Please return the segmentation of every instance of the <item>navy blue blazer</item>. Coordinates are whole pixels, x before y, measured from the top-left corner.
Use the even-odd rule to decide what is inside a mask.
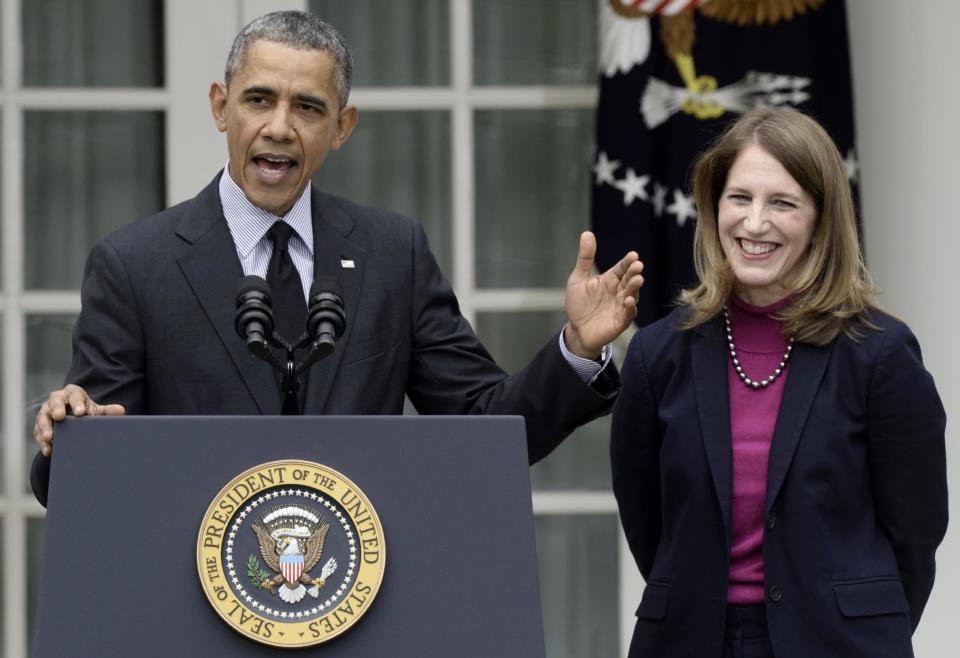
[[[875,311],[870,318],[881,330],[864,329],[860,344],[841,334],[830,346],[795,345],[769,456],[763,549],[767,614],[771,639],[777,658],[901,658],[912,655],[911,638],[934,582],[934,554],[946,531],[947,509],[943,407],[912,332],[902,322]],[[613,486],[629,546],[646,582],[629,656],[633,658],[706,658],[722,656],[730,553],[732,465],[726,346],[720,318],[689,331],[675,328],[685,310],[681,309],[638,332],[632,340],[622,372],[623,391],[614,413],[611,447]]]
[[[526,368],[510,376],[498,367],[461,314],[454,292],[435,261],[420,224],[406,217],[325,194],[312,189],[315,273],[336,274],[342,283],[347,325],[332,354],[312,367],[305,385],[305,414],[401,414],[406,395],[422,414],[513,414],[525,417],[530,463],[545,457],[577,426],[610,411],[620,386],[616,368],[608,366],[593,387],[584,383],[564,359],[555,334]],[[271,366],[251,356],[234,329],[235,295],[243,271],[219,201],[218,175],[197,197],[119,229],[94,247],[88,259],[81,294],[82,308],[73,333],[73,362],[65,381],[83,386],[97,402],[123,404],[128,414],[280,414],[281,398]],[[40,502],[46,501],[50,461],[38,453],[31,472],[31,482]],[[344,260],[352,261],[353,268],[341,268]]]

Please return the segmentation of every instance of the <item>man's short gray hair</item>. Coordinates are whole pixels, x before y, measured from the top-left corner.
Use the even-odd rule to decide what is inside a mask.
[[[340,109],[347,104],[351,87],[353,71],[352,56],[347,43],[334,27],[312,14],[293,10],[269,13],[252,21],[239,32],[234,41],[228,56],[225,69],[225,83],[229,86],[232,77],[245,63],[246,54],[250,44],[258,40],[263,40],[278,43],[292,48],[304,50],[315,50],[330,53],[334,59],[334,79],[339,97]]]

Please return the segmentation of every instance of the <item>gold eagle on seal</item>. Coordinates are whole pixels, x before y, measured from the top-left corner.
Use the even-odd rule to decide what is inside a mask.
[[[266,565],[277,574],[258,583],[259,587],[277,595],[284,601],[291,604],[297,603],[308,594],[315,598],[319,596],[319,589],[325,586],[326,580],[337,568],[336,560],[331,557],[323,567],[319,578],[315,578],[308,573],[320,562],[326,537],[331,524],[310,509],[297,505],[291,505],[276,508],[250,525],[257,537],[262,557]]]

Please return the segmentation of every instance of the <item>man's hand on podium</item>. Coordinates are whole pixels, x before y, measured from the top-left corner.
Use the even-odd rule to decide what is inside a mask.
[[[120,416],[125,414],[124,406],[117,404],[100,405],[90,398],[87,392],[79,386],[71,384],[62,389],[51,392],[47,400],[41,406],[37,414],[33,434],[35,439],[42,454],[47,457],[51,456],[55,423],[62,421],[69,413],[74,416]]]

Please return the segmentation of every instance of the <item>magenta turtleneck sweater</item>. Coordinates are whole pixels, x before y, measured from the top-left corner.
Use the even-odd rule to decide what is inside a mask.
[[[768,461],[772,438],[789,367],[768,387],[755,390],[747,387],[739,377],[728,354],[728,378],[733,466],[732,491],[732,533],[731,540],[728,603],[740,605],[764,604],[763,534]],[[729,307],[733,338],[741,366],[750,379],[763,380],[772,374],[783,358],[788,342],[781,333],[781,323],[769,316],[788,304],[788,298],[767,307],[754,307],[734,296]]]

